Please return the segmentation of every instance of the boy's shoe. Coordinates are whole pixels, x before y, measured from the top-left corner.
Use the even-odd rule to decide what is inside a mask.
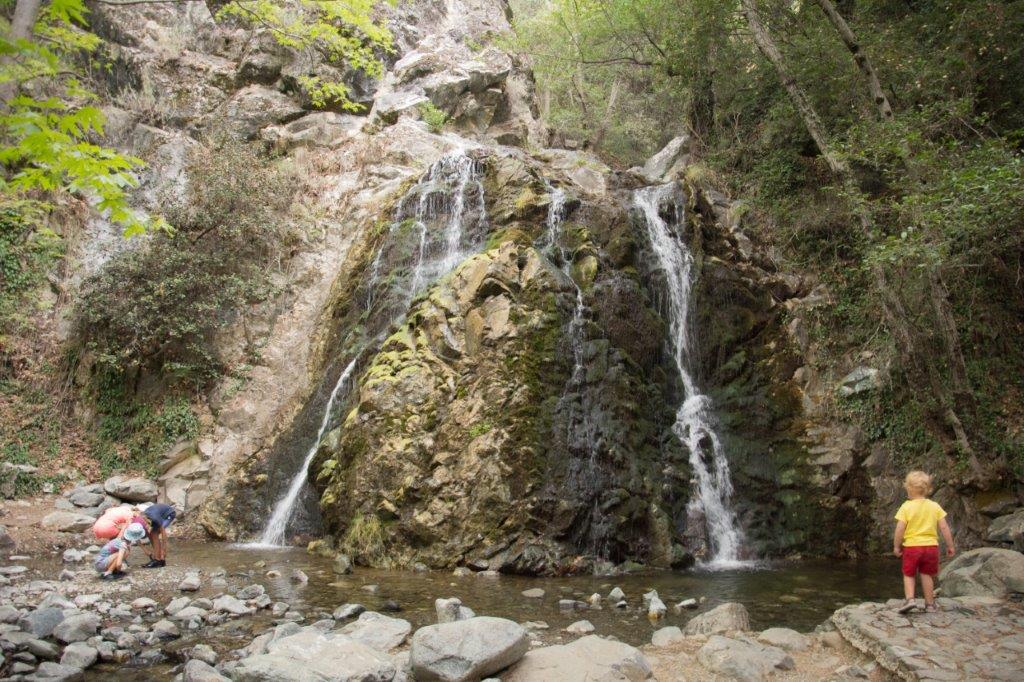
[[[166,566],[166,561],[164,560],[151,559],[148,563],[143,565],[142,568],[161,568]]]
[[[913,611],[917,608],[914,600],[906,600],[902,606],[897,609],[897,613],[905,615]]]
[[[939,607],[934,603],[926,604],[925,609],[925,613],[935,613],[939,612]]]
[[[116,573],[105,573],[100,576],[100,580],[109,581],[113,581],[118,579],[124,575],[123,572],[120,576]]]

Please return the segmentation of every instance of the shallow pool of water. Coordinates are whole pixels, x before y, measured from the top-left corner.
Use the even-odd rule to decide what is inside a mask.
[[[254,581],[262,582],[275,599],[289,602],[299,611],[331,610],[344,602],[358,602],[374,610],[394,599],[403,609],[401,616],[418,626],[435,622],[434,599],[441,597],[457,597],[481,615],[501,616],[518,621],[546,621],[552,634],[579,619],[591,620],[600,634],[610,634],[632,644],[647,643],[653,630],[665,625],[684,625],[694,614],[725,601],[738,601],[748,608],[754,629],[781,626],[810,631],[843,604],[893,597],[901,586],[896,562],[879,558],[871,561],[810,561],[766,563],[754,568],[723,570],[658,571],[614,577],[531,578],[515,576],[458,578],[447,572],[418,573],[358,568],[347,577],[333,574],[330,560],[313,556],[298,548],[254,549],[212,543],[182,543],[175,547],[173,559],[211,570],[220,566],[230,574],[250,573]],[[606,595],[614,585],[626,591],[629,609],[604,608],[567,611],[559,609],[558,599],[571,598],[585,600],[594,592]],[[641,594],[655,588],[670,609],[665,619],[651,624],[642,609]],[[686,598],[706,599],[699,611],[685,610],[677,615],[670,606]],[[309,584],[297,585],[287,577],[295,567],[309,575]],[[547,592],[542,599],[526,599],[520,592],[538,586]],[[266,578],[266,571],[277,570],[282,577]],[[362,588],[377,584],[380,590],[374,594]]]

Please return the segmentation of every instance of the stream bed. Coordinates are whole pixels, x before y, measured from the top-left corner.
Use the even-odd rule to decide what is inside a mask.
[[[898,569],[893,560],[877,559],[862,561],[812,560],[763,563],[754,568],[723,570],[655,571],[618,576],[580,576],[560,578],[509,576],[494,578],[472,576],[459,578],[446,571],[421,573],[358,568],[351,575],[334,575],[329,559],[310,555],[301,548],[248,548],[233,545],[183,542],[173,546],[172,561],[186,561],[206,572],[223,567],[229,575],[251,573],[253,581],[263,583],[275,600],[287,601],[298,611],[331,610],[346,602],[360,603],[373,611],[390,599],[402,607],[400,615],[417,627],[435,622],[434,599],[457,596],[478,614],[503,617],[518,621],[546,621],[552,635],[576,620],[587,619],[595,625],[597,634],[612,635],[635,646],[649,642],[652,631],[665,625],[683,625],[696,613],[725,601],[738,601],[749,609],[753,630],[777,625],[810,632],[843,604],[894,597],[900,588]],[[595,592],[605,595],[616,585],[626,593],[628,609],[605,608],[568,611],[558,609],[558,599],[571,598],[585,600]],[[642,594],[654,588],[670,608],[666,618],[653,625],[642,610]],[[687,598],[708,600],[697,610],[685,610],[676,614],[671,605]],[[289,580],[289,573],[298,567],[310,577],[306,585],[297,585]],[[523,590],[538,587],[546,591],[541,600],[522,597]],[[376,594],[363,589],[370,584],[379,586]],[[267,571],[276,570],[282,577],[267,578]]]

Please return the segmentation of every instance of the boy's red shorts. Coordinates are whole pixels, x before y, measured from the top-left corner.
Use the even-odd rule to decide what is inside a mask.
[[[930,546],[912,546],[903,548],[902,563],[902,574],[909,577],[915,577],[918,573],[931,576],[937,575],[939,568],[939,553],[937,544]]]

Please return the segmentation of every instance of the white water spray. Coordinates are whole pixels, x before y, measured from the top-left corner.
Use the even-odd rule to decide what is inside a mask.
[[[288,524],[294,514],[297,501],[308,479],[308,469],[318,450],[320,444],[330,422],[334,405],[353,372],[359,358],[358,354],[341,372],[325,407],[320,426],[313,444],[308,451],[300,468],[284,496],[279,499],[269,520],[256,544],[263,546],[283,546]]]
[[[692,374],[690,315],[693,257],[682,240],[661,215],[661,207],[670,205],[681,214],[677,223],[682,223],[682,206],[675,198],[676,186],[671,184],[642,188],[634,193],[634,204],[642,213],[654,254],[665,277],[669,299],[668,314],[673,358],[685,392],[685,399],[677,411],[673,430],[690,451],[689,459],[695,478],[696,496],[691,500],[689,511],[703,514],[712,559],[705,566],[715,568],[738,567],[742,536],[730,503],[733,491],[728,462],[715,427],[711,399],[699,391]]]

